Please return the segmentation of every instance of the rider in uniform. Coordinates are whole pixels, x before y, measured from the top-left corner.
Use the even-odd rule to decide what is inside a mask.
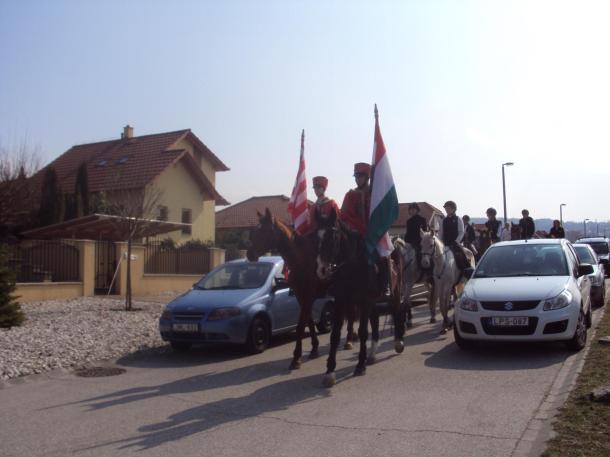
[[[317,228],[317,221],[328,219],[334,209],[336,216],[340,218],[340,210],[335,200],[326,197],[325,194],[328,184],[328,179],[323,176],[317,176],[313,178],[313,188],[317,198],[314,204],[310,205],[309,210],[310,217],[311,231],[315,232]]]
[[[496,218],[497,212],[492,206],[486,210],[486,214],[489,220],[484,223],[488,231],[490,238],[491,244],[498,242],[500,239],[501,223]]]
[[[439,237],[444,244],[452,250],[457,266],[462,270],[470,266],[463,250],[460,244],[464,235],[464,226],[462,220],[456,214],[457,205],[452,201],[448,201],[443,205],[447,215],[443,220],[439,232]]]
[[[520,234],[521,239],[531,239],[535,232],[535,225],[533,219],[529,215],[529,211],[525,208],[522,212],[522,218],[519,222]]]
[[[418,264],[421,264],[421,231],[429,231],[428,224],[425,218],[420,215],[420,206],[416,203],[410,203],[408,206],[408,212],[410,216],[406,221],[406,229],[404,237],[405,242],[409,243],[415,251]]]

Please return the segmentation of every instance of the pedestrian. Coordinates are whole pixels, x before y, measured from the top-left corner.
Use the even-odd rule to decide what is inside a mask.
[[[562,226],[561,225],[559,220],[554,220],[553,222],[553,226],[550,230],[549,235],[550,238],[565,238],[565,232]]]

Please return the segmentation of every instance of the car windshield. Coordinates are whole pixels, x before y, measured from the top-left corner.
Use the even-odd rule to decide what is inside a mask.
[[[241,263],[226,264],[207,275],[195,286],[196,289],[205,290],[236,289],[251,289],[260,288],[266,281],[273,266],[271,262],[239,262]]]
[[[583,263],[591,264],[595,264],[598,262],[597,261],[593,256],[588,248],[584,246],[575,246],[577,245],[573,246],[578,256],[580,262]]]
[[[568,276],[568,270],[565,255],[561,246],[557,244],[512,244],[510,245],[493,247],[487,251],[476,270],[474,278],[533,276]]]
[[[609,253],[608,243],[599,241],[601,242],[586,242],[586,244],[588,244],[592,247],[596,254],[604,255]]]

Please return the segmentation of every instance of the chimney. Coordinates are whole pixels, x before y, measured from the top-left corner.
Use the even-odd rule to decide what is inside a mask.
[[[129,126],[131,125],[126,125],[121,136],[122,139],[131,139],[133,136],[133,127]]]

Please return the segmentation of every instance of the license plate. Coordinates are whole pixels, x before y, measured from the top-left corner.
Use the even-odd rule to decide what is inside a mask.
[[[527,326],[529,323],[529,317],[491,317],[491,324],[494,326],[502,327],[523,326]]]
[[[196,323],[174,323],[172,326],[173,331],[176,332],[185,332],[194,333],[198,332],[198,324]]]

